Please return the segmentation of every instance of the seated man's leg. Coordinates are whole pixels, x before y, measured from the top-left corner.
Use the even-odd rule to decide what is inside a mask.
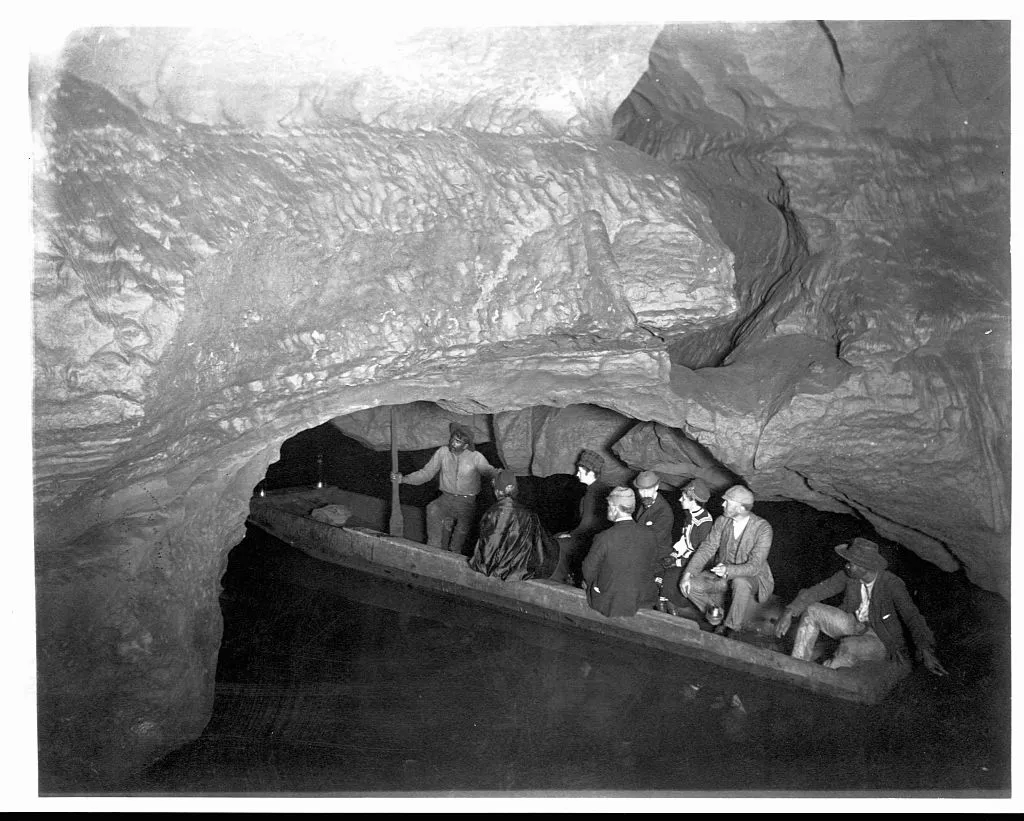
[[[558,546],[559,553],[556,567],[548,579],[561,583],[566,583],[568,579],[570,559],[573,549],[573,544],[574,538],[571,536],[560,537],[555,539]]]
[[[730,605],[724,623],[726,627],[739,631],[745,626],[748,616],[752,613],[754,606],[754,595],[757,583],[757,578],[741,577],[728,580],[730,594]]]
[[[582,567],[592,541],[588,538],[578,538],[572,540],[572,549],[568,556],[567,564],[569,572],[569,582],[578,586],[582,580]]]
[[[825,665],[834,669],[853,666],[860,662],[867,661],[881,661],[886,659],[887,652],[884,644],[874,631],[869,629],[866,633],[842,638],[834,655]]]
[[[818,636],[821,631],[834,639],[859,634],[861,627],[855,616],[836,607],[812,602],[801,616],[791,656],[805,660],[810,660]]]
[[[709,572],[705,571],[691,578],[689,600],[705,614],[712,605],[724,609],[725,603],[725,594],[728,586],[726,581]]]
[[[679,591],[678,584],[684,569],[673,566],[662,571],[662,582],[660,595],[676,607],[684,607],[688,604],[687,600]]]

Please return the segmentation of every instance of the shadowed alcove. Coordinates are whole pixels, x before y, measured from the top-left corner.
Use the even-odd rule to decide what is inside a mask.
[[[879,789],[915,790],[999,781],[1002,765],[998,752],[1005,742],[997,715],[979,711],[976,692],[1004,687],[1004,646],[977,631],[1006,618],[1005,602],[933,567],[877,535],[865,521],[791,502],[757,502],[754,510],[772,523],[776,535],[770,560],[784,601],[841,566],[831,547],[859,536],[876,539],[944,641],[944,651],[958,668],[948,690],[916,676],[899,696],[879,708],[836,703],[692,660],[677,659],[535,622],[319,561],[253,527],[230,554],[221,599],[225,624],[212,717],[202,736],[150,767],[135,783],[139,792],[195,793],[480,790],[658,790],[678,776],[679,759],[700,758],[704,788],[734,792],[757,785],[783,791],[856,790],[867,781]],[[324,483],[361,495],[348,498],[356,526],[386,527],[391,457],[342,433],[346,420],[333,420],[287,439],[261,485],[267,494]],[[575,477],[556,473],[545,478],[520,476],[525,500],[537,505],[547,527],[571,525]],[[819,744],[844,742],[835,766],[819,771],[791,766],[792,747],[807,743],[807,732],[820,737]],[[887,742],[913,754],[878,770],[874,746],[883,731]],[[429,448],[400,452],[401,471],[422,468],[433,451]],[[407,510],[423,506],[438,492],[430,484],[408,489]],[[564,758],[585,736],[593,746],[586,755]],[[498,447],[486,441],[480,450],[498,466]],[[958,756],[949,756],[945,741],[960,736]],[[680,749],[679,732],[684,725],[695,738]],[[422,540],[422,520],[416,521],[411,538]],[[484,492],[481,509],[494,499]]]

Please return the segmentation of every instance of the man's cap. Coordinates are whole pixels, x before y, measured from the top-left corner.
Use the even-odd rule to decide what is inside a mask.
[[[498,471],[493,480],[493,485],[495,492],[500,492],[505,493],[514,492],[517,488],[517,482],[515,472],[506,468]]]
[[[683,488],[683,492],[688,494],[697,501],[703,504],[707,502],[711,495],[710,490],[706,483],[700,479],[693,479]]]
[[[603,457],[598,453],[592,450],[584,449],[577,460],[578,466],[596,473],[603,468],[605,461]]]
[[[884,570],[888,565],[887,560],[882,556],[876,543],[865,538],[857,537],[849,544],[842,544],[835,547],[836,553],[849,562],[874,571]]]
[[[627,487],[619,486],[613,489],[608,495],[608,502],[624,510],[628,513],[632,513],[635,509],[636,503],[636,498],[633,490]]]
[[[734,485],[727,490],[723,496],[724,499],[730,500],[743,505],[749,508],[754,504],[754,497],[751,491],[743,485]]]
[[[634,480],[635,486],[639,489],[644,489],[657,488],[660,483],[660,478],[656,472],[652,470],[645,470],[639,474]]]

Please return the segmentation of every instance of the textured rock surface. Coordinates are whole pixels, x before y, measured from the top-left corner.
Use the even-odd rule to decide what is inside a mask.
[[[491,430],[490,417],[486,415],[468,416],[444,412],[436,403],[416,402],[404,406],[397,411],[396,424],[392,430],[392,407],[369,408],[330,420],[342,433],[367,447],[381,449],[390,448],[394,440],[399,450],[419,450],[433,448],[447,444],[450,438],[450,426],[454,423],[462,425],[473,433],[475,444],[491,441]]]
[[[1006,592],[1009,575],[1009,325],[1007,59],[1005,27],[995,23],[842,23],[826,26],[810,22],[682,26],[667,28],[653,48],[651,68],[618,117],[624,139],[671,163],[692,190],[707,191],[714,222],[737,255],[737,280],[743,302],[752,309],[739,324],[678,343],[674,358],[683,364],[731,363],[722,373],[674,374],[681,393],[703,382],[712,401],[688,411],[686,430],[759,491],[828,508],[831,501],[866,516],[879,532],[950,570],[962,563],[977,584]],[[773,237],[763,205],[750,225],[726,217],[739,189],[764,192],[790,229]],[[767,277],[764,259],[779,261]],[[784,47],[765,51],[767,41]]]
[[[985,23],[807,23],[760,24],[405,32],[351,42],[188,31],[86,31],[70,40],[60,65],[37,66],[31,77],[35,139],[35,477],[41,774],[49,789],[102,789],[199,732],[209,712],[220,629],[217,593],[228,550],[241,539],[250,493],[289,436],[328,420],[379,448],[389,445],[388,406],[429,403],[432,410],[408,429],[416,448],[440,443],[448,417],[471,418],[490,431],[506,464],[523,473],[569,472],[580,446],[602,449],[625,479],[647,465],[706,477],[717,488],[740,476],[763,499],[788,499],[865,516],[882,535],[1005,595],[1009,577],[1009,27]]]
[[[294,127],[315,127],[340,121],[383,129],[461,129],[514,136],[534,135],[607,137],[613,113],[646,67],[648,50],[660,30],[660,25],[425,29],[394,18],[374,29],[348,24],[318,31],[292,29],[279,33],[255,30],[138,28],[81,30],[70,37],[64,54],[64,67],[80,78],[104,86],[155,121],[244,127],[250,130],[287,132]]]

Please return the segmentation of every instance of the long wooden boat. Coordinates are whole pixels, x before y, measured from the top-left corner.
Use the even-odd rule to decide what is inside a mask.
[[[505,582],[470,570],[466,557],[384,533],[387,503],[332,487],[280,489],[251,499],[249,523],[313,557],[381,577],[399,580],[428,590],[461,597],[535,619],[566,625],[610,638],[700,660],[822,694],[864,704],[874,704],[883,700],[909,671],[908,666],[881,663],[837,671],[812,662],[795,659],[773,649],[702,631],[696,622],[649,609],[627,618],[607,618],[588,606],[583,590],[544,580]],[[342,525],[331,524],[313,516],[314,511],[332,505],[341,505],[355,513]],[[407,521],[423,520],[421,511],[409,510]]]

